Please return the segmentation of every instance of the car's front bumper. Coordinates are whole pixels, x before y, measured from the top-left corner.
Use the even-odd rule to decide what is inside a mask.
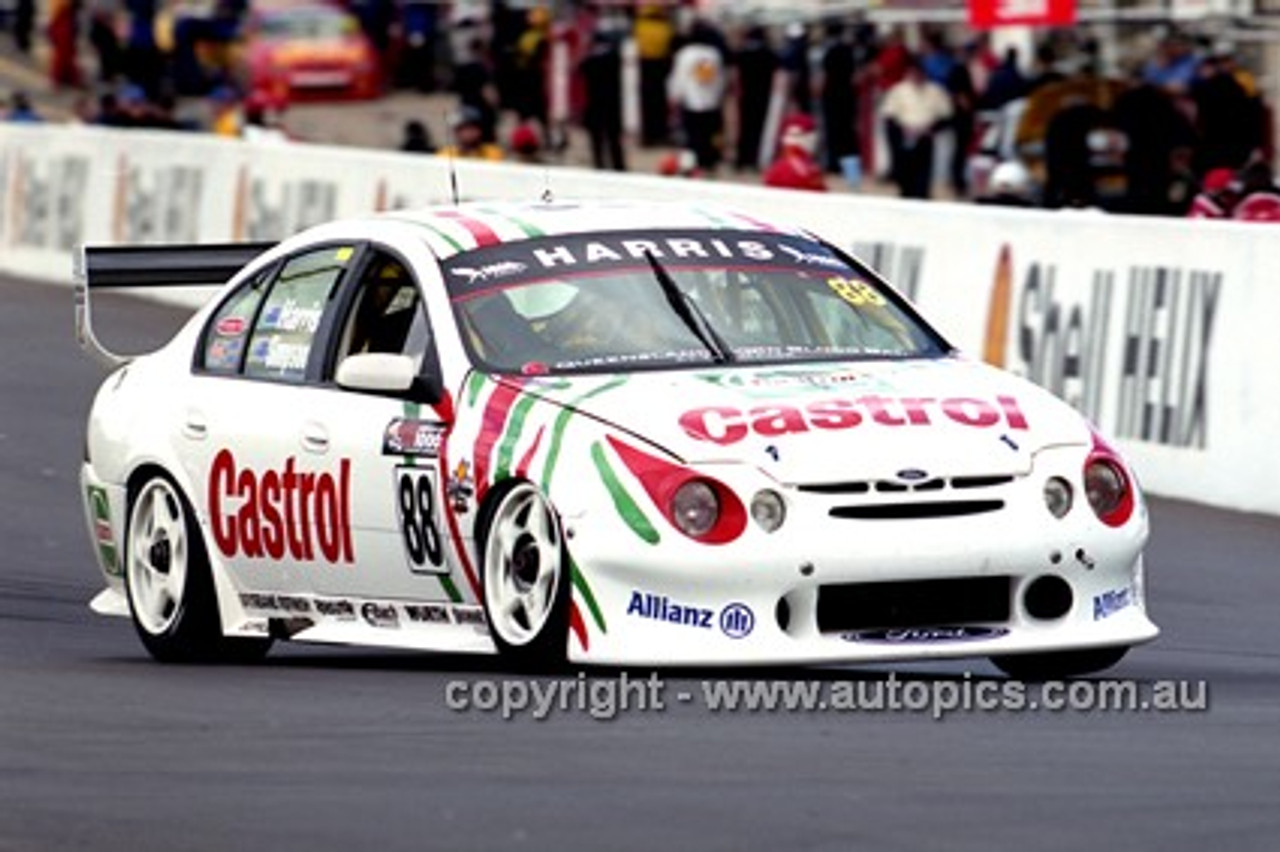
[[[1118,529],[1102,525],[1078,491],[1075,505],[1062,520],[1050,516],[1043,498],[1044,481],[1051,475],[1079,475],[1079,451],[1042,456],[1033,473],[971,493],[843,496],[782,489],[789,509],[786,524],[770,535],[751,523],[738,540],[717,546],[695,543],[667,524],[656,544],[648,544],[606,522],[609,507],[592,508],[565,520],[576,569],[570,659],[612,664],[741,664],[849,662],[968,657],[1134,645],[1156,638],[1159,630],[1146,615],[1142,552],[1148,530],[1145,506],[1139,497],[1133,516]],[[972,500],[979,498],[1003,503],[1000,509],[966,515],[866,520],[831,516],[840,507]],[[733,470],[722,477],[742,495],[755,485],[749,475],[735,484]]]

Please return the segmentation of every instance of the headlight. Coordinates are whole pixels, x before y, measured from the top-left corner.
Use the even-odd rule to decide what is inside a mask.
[[[1073,504],[1073,491],[1070,483],[1060,477],[1051,477],[1046,482],[1044,488],[1044,497],[1046,506],[1051,514],[1056,518],[1062,518],[1069,512]]]
[[[1084,486],[1088,502],[1099,519],[1109,526],[1120,526],[1129,518],[1133,507],[1133,497],[1128,476],[1117,460],[1106,454],[1095,453],[1087,460],[1084,471]]]
[[[752,499],[750,509],[752,519],[767,533],[771,533],[778,529],[785,521],[786,513],[785,503],[780,495],[774,491],[766,489],[756,493]]]
[[[676,526],[687,535],[694,538],[699,538],[709,533],[720,517],[720,505],[714,490],[710,485],[703,481],[695,479],[684,483],[676,490],[671,499],[671,517]]]

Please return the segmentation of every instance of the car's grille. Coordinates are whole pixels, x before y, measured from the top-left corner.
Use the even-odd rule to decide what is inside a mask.
[[[989,476],[969,476],[945,478],[937,477],[917,482],[906,482],[895,480],[868,480],[827,483],[802,484],[796,487],[801,492],[829,495],[867,494],[871,492],[886,493],[926,492],[939,491],[947,489],[974,489],[1000,486],[1012,482],[1015,478],[1010,475],[993,475]]]
[[[1015,481],[1012,475],[987,475],[983,476],[934,477],[912,482],[897,480],[860,480],[830,483],[813,483],[796,486],[802,492],[837,497],[902,495],[891,502],[845,502],[829,507],[829,515],[834,518],[864,520],[894,520],[969,516],[1002,510],[1005,500],[990,496],[978,500],[974,492],[984,489],[996,488]],[[947,499],[948,492],[963,491],[964,496]]]
[[[820,632],[840,632],[857,630],[1007,623],[1011,614],[1011,578],[1007,576],[981,577],[826,585],[819,587],[817,603],[817,623]]]
[[[997,511],[1005,506],[1004,500],[994,500],[942,501],[888,503],[842,506],[832,507],[828,513],[833,518],[864,520],[895,520],[967,516]]]

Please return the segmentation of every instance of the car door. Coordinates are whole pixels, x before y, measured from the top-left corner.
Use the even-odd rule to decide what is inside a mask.
[[[308,409],[307,428],[325,437],[329,453],[350,471],[350,520],[355,532],[356,564],[352,570],[319,571],[314,576],[318,592],[331,597],[460,602],[464,598],[463,584],[455,578],[441,503],[445,481],[440,450],[447,423],[432,406],[414,399],[415,394],[385,394],[340,387],[335,380],[340,366],[347,357],[368,353],[407,355],[419,372],[435,369],[436,355],[431,325],[412,266],[386,246],[369,245],[335,312],[335,320],[329,330],[328,351],[315,404]]]
[[[197,348],[191,392],[183,401],[182,452],[208,524],[210,546],[251,609],[278,610],[304,606],[286,594],[313,592],[317,573],[353,571],[357,553],[349,519],[350,462],[331,452],[322,430],[316,426],[320,348],[326,323],[346,276],[359,257],[357,244],[326,244],[300,251],[260,271],[238,288],[213,312]]]

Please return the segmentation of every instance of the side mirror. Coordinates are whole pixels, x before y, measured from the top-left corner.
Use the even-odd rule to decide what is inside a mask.
[[[407,396],[414,400],[427,404],[435,404],[444,397],[443,381],[437,369],[428,369],[419,374],[414,358],[408,355],[384,353],[361,353],[348,356],[339,363],[335,378],[337,385],[346,389],[388,395]]]
[[[339,364],[335,378],[338,385],[347,389],[387,394],[404,394],[413,388],[417,374],[413,357],[401,354],[375,353],[361,353],[347,356]]]

